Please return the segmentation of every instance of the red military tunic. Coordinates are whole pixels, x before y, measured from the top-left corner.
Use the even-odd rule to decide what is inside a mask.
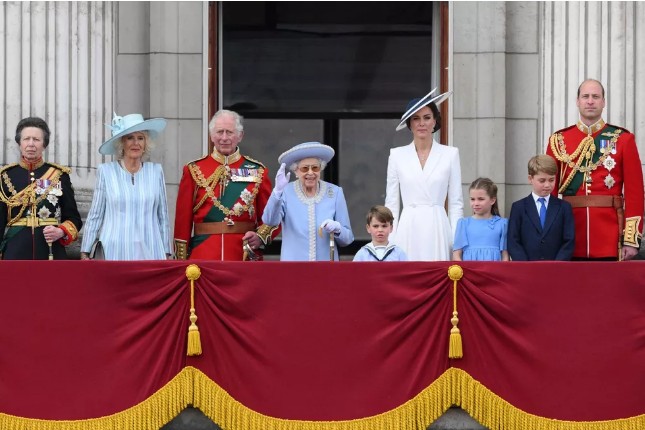
[[[277,235],[277,229],[263,225],[261,219],[266,204],[272,191],[267,169],[259,162],[241,154],[237,148],[236,152],[227,157],[215,151],[210,155],[189,163],[184,168],[178,192],[174,233],[177,257],[182,258],[230,261],[242,261],[244,257],[242,236],[248,231],[256,231],[264,243],[268,244],[273,236]]]
[[[581,122],[557,132],[550,137],[546,153],[554,158],[558,166],[554,195],[561,194],[565,200],[569,196],[609,196],[609,198],[595,198],[574,197],[572,201],[575,225],[575,246],[573,256],[587,258],[619,257],[620,243],[639,248],[643,227],[641,220],[644,210],[644,190],[641,163],[633,134],[622,128],[605,123],[601,120],[590,127]],[[613,201],[616,206],[620,206],[620,196],[625,201],[621,209],[605,203]],[[625,227],[619,232],[620,225]]]

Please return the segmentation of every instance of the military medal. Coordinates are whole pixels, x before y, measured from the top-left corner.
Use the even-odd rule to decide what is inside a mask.
[[[40,179],[35,179],[36,189],[36,194],[40,195],[43,194],[46,189],[50,186],[51,182],[50,180],[46,179],[38,178]]]
[[[609,143],[608,140],[602,139],[600,141],[599,139],[600,149],[600,153],[604,155],[607,150],[608,146]]]
[[[261,183],[261,176],[258,169],[242,168],[237,169],[231,169],[231,182],[248,182]]]

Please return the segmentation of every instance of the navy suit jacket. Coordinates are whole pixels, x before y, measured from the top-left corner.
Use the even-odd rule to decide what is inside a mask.
[[[533,196],[529,196],[513,203],[509,219],[507,243],[508,251],[512,259],[516,261],[551,260],[571,260],[574,248],[575,230],[572,208],[569,203],[555,197],[551,196],[548,203],[544,229],[541,226],[538,213]]]

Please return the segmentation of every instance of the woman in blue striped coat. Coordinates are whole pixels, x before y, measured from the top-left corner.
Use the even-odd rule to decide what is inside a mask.
[[[104,155],[116,155],[117,161],[101,164],[98,169],[96,186],[91,207],[85,225],[81,250],[81,259],[90,259],[89,254],[96,241],[100,241],[105,260],[157,260],[171,258],[169,223],[164,175],[161,164],[144,161],[152,146],[151,138],[155,137],[165,128],[166,120],[159,118],[146,120],[139,114],[132,114],[121,117],[115,116],[112,123],[112,137],[101,145],[99,152]]]

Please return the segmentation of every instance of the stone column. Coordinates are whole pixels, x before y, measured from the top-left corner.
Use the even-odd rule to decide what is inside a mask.
[[[543,147],[552,132],[572,124],[578,120],[578,111],[575,104],[578,86],[583,79],[592,78],[600,80],[606,88],[606,106],[604,118],[609,122],[626,128],[635,133],[642,158],[645,158],[645,82],[636,78],[645,74],[645,28],[636,24],[645,20],[645,4],[638,2],[604,2],[543,2],[541,9],[541,20],[543,24],[541,39],[543,46],[541,59],[542,75],[540,98],[544,119],[540,132],[540,139]]]
[[[207,32],[205,19],[207,7],[206,2],[118,2],[118,17],[115,102],[117,112],[121,115],[137,112],[147,117],[162,117],[168,120],[168,126],[156,142],[156,147],[152,154],[152,161],[162,163],[167,184],[168,202],[172,225],[174,221],[176,195],[183,165],[187,162],[205,154],[207,123],[204,119],[207,100],[205,73],[207,67],[205,43]]]
[[[102,2],[3,2],[0,8],[0,54],[0,81],[6,84],[0,87],[0,99],[5,101],[4,115],[0,116],[0,133],[5,137],[0,147],[0,164],[15,162],[19,159],[19,152],[13,136],[18,121],[25,116],[39,116],[46,120],[52,132],[50,144],[45,154],[46,160],[73,167],[72,181],[76,187],[91,186],[94,168],[101,160],[94,148],[103,140],[105,116],[112,104],[112,4]]]
[[[29,116],[39,116],[46,120],[52,133],[44,159],[73,168],[71,178],[76,190],[81,215],[86,216],[91,198],[96,166],[103,161],[97,151],[98,145],[103,141],[106,121],[113,103],[113,48],[113,4],[109,2],[4,2],[0,3],[0,80],[0,99],[4,101],[4,111],[0,118],[0,133],[3,137],[0,147],[0,165],[18,161],[20,154],[14,139],[15,128],[20,119]],[[70,255],[78,254],[77,246],[72,246]]]
[[[460,152],[464,191],[465,215],[470,214],[468,194],[468,185],[479,176],[487,176],[498,184],[499,191],[498,198],[503,212],[505,174],[506,118],[506,12],[507,6],[505,2],[455,2],[453,6],[453,59],[454,93],[452,97],[453,105],[453,145],[459,148]]]

